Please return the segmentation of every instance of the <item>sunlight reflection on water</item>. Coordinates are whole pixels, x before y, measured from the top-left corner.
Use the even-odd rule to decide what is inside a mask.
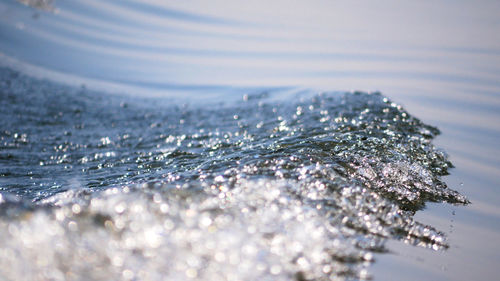
[[[430,272],[428,278],[442,275],[441,269],[434,273],[433,265],[447,263],[448,277],[459,279],[493,276],[498,250],[498,239],[496,223],[499,219],[497,183],[500,130],[500,20],[498,1],[406,3],[387,1],[356,3],[344,1],[318,1],[303,3],[299,1],[254,1],[246,3],[227,1],[190,1],[171,3],[150,0],[146,1],[55,1],[52,6],[43,5],[53,1],[27,1],[43,9],[36,10],[13,1],[0,2],[0,64],[40,78],[46,78],[65,84],[108,92],[175,97],[193,102],[207,100],[225,101],[239,99],[244,94],[270,89],[281,89],[283,98],[304,89],[331,90],[377,90],[403,104],[413,114],[427,123],[437,126],[443,133],[436,142],[446,150],[457,167],[448,178],[453,188],[469,196],[473,203],[471,207],[457,208],[456,226],[462,230],[447,234],[463,249],[449,248],[442,260],[431,253],[418,251],[417,257],[428,261],[424,269],[420,268],[403,245],[392,245],[394,252],[407,254],[406,258],[384,255],[382,259],[390,259],[388,264],[373,265],[381,279],[392,263],[410,264],[405,269],[415,272]],[[450,207],[431,207],[423,216],[444,231],[450,220]],[[476,220],[483,222],[477,233],[469,230]],[[475,260],[480,260],[484,267],[466,268]],[[402,269],[400,279],[409,278]],[[471,237],[487,237],[473,242]]]

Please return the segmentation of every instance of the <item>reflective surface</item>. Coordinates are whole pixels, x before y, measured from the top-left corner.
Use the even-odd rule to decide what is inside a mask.
[[[254,6],[220,2],[171,4],[123,2],[59,1],[49,5],[36,1],[37,10],[12,1],[0,3],[0,47],[2,67],[2,149],[1,170],[3,242],[2,263],[11,265],[1,274],[15,281],[27,263],[33,265],[30,277],[43,279],[114,278],[157,280],[159,275],[174,279],[207,278],[332,279],[373,277],[377,280],[494,280],[499,257],[498,198],[499,80],[500,52],[498,6],[497,2],[400,4],[389,1],[378,3],[267,3]],[[319,95],[316,89],[331,90],[365,89],[382,91],[383,95],[331,93]],[[450,169],[446,156],[429,142],[437,134],[434,128],[415,121],[411,115],[439,128],[442,134],[432,141],[447,152],[455,168]],[[472,201],[468,206],[433,203],[429,201],[466,202],[453,188]],[[158,262],[158,255],[180,261],[174,264]],[[45,82],[25,76],[17,71],[53,81]],[[91,265],[101,265],[90,273]],[[98,246],[105,240],[110,247]],[[409,113],[398,107],[401,102]]]
[[[2,133],[2,211],[5,215],[2,230],[4,239],[2,263],[14,265],[1,270],[8,279],[45,279],[53,277],[75,279],[134,279],[155,280],[162,276],[168,279],[200,278],[205,280],[234,279],[332,280],[369,277],[367,268],[376,252],[384,252],[386,239],[395,239],[417,246],[438,250],[447,248],[446,236],[431,226],[418,223],[411,217],[429,201],[465,204],[468,199],[448,188],[441,178],[451,165],[443,152],[435,149],[430,141],[439,131],[410,116],[402,107],[379,94],[354,93],[290,94],[289,101],[271,101],[268,92],[244,95],[240,101],[227,104],[175,105],[162,99],[139,99],[131,96],[120,102],[116,97],[63,87],[29,78],[4,68],[2,74],[2,119],[11,120]],[[24,276],[27,265],[33,274]],[[87,268],[99,268],[90,273]]]

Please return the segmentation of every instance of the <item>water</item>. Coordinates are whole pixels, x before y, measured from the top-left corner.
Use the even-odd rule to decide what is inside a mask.
[[[392,3],[357,5],[315,3],[280,9],[285,4],[276,2],[276,11],[229,3],[187,4],[80,2],[36,2],[37,10],[14,2],[0,3],[1,69],[0,191],[1,277],[8,280],[263,280],[336,280],[373,278],[377,280],[449,280],[494,279],[499,250],[497,177],[499,82],[498,4],[485,1],[480,7],[460,2],[456,8],[442,3],[413,5]],[[363,92],[343,91],[352,88],[370,90]]]

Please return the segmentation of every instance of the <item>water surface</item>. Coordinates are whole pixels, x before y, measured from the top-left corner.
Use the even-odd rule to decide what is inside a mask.
[[[499,118],[499,67],[500,55],[498,3],[486,1],[473,5],[466,2],[403,4],[388,1],[376,4],[331,3],[242,5],[231,3],[178,3],[174,5],[150,2],[61,1],[34,9],[13,1],[0,4],[1,100],[1,128],[2,249],[3,277],[10,280],[107,279],[155,280],[161,279],[298,280],[374,279],[379,280],[462,280],[494,278],[499,248],[497,193]]]

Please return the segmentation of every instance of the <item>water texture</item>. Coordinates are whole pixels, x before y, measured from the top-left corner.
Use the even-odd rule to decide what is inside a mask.
[[[500,2],[494,0],[413,2],[393,1],[256,1],[58,0],[0,0],[0,280],[344,280],[496,280],[500,255],[498,192],[500,121]]]
[[[487,0],[477,4],[462,0],[454,6],[445,1],[434,3],[403,3],[391,0],[384,0],[379,3],[316,0],[311,3],[302,1],[254,1],[250,3],[237,3],[225,0],[176,2],[149,0],[140,1],[130,0],[115,1],[104,0],[42,1],[22,0],[34,6],[44,8],[36,10],[14,1],[1,1],[0,6],[0,55],[16,61],[14,68],[69,84],[74,80],[108,90],[114,86],[135,94],[150,92],[160,95],[171,95],[180,88],[203,89],[199,95],[206,96],[211,87],[272,87],[295,86],[339,90],[359,89],[382,90],[387,95],[406,95],[416,89],[425,90],[423,94],[442,89],[443,85],[473,86],[480,89],[498,89],[499,60],[498,19],[499,2]],[[455,90],[448,88],[441,95],[456,96]]]
[[[175,100],[106,95],[81,88],[68,87],[31,78],[6,68],[0,68],[0,94],[2,129],[0,137],[0,264],[0,276],[8,280],[190,280],[326,280],[367,279],[374,254],[386,251],[385,243],[390,240],[399,240],[416,246],[440,250],[448,247],[445,235],[439,230],[414,220],[413,215],[429,201],[465,204],[468,199],[448,188],[441,178],[452,166],[444,152],[433,146],[432,140],[439,132],[436,128],[425,124],[379,93],[328,93],[300,92],[288,98],[273,99],[273,92],[248,93],[235,102],[204,104],[184,104]]]

